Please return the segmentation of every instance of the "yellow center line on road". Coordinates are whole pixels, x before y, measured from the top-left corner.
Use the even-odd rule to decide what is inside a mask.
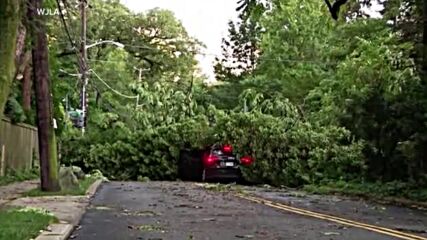
[[[248,196],[240,194],[235,194],[237,197],[253,202],[268,206],[270,207],[297,214],[316,218],[333,222],[349,226],[363,229],[402,239],[409,240],[427,240],[427,238],[395,230],[383,227],[367,224],[355,221],[334,216],[315,212],[290,206],[280,203],[275,202],[261,198],[252,196]]]

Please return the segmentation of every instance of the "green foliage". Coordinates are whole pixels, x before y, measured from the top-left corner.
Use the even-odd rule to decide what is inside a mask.
[[[70,125],[65,112],[79,107],[79,82],[77,77],[65,73],[77,73],[76,54],[62,54],[72,51],[68,39],[56,18],[50,18],[48,26],[50,77],[53,83],[54,114],[59,126],[57,132],[63,164],[81,166],[85,172],[99,168],[108,178],[125,180],[152,179],[172,180],[176,178],[176,163],[181,149],[198,149],[216,143],[231,142],[239,155],[252,155],[256,160],[254,165],[243,170],[249,180],[277,185],[300,186],[307,184],[326,185],[325,190],[337,188],[345,192],[362,193],[364,189],[386,196],[400,196],[425,200],[425,191],[417,192],[413,186],[425,186],[427,130],[427,90],[420,70],[421,54],[419,42],[422,34],[421,1],[396,0],[384,2],[384,20],[362,19],[361,5],[371,2],[366,0],[347,3],[342,10],[347,19],[337,23],[332,20],[322,0],[272,0],[268,1],[238,0],[239,21],[229,23],[229,36],[223,40],[223,57],[216,59],[215,74],[222,83],[209,88],[202,84],[203,77],[193,77],[197,72],[196,53],[203,45],[189,36],[182,24],[169,10],[154,9],[144,13],[134,14],[117,0],[92,0],[91,4],[87,42],[94,43],[100,39],[117,41],[125,45],[124,50],[108,44],[98,45],[88,50],[89,65],[91,69],[89,91],[89,125],[84,136]],[[0,103],[8,99],[5,113],[16,122],[34,123],[34,111],[25,114],[21,106],[21,85],[15,81],[9,96],[9,90],[1,94]],[[81,26],[77,8],[68,5],[67,22],[74,41]],[[8,90],[13,73],[10,60],[13,52],[0,51],[8,54],[0,78],[0,85]],[[30,178],[25,173],[0,179],[0,185]],[[14,18],[6,32],[16,33],[18,19]],[[55,1],[45,1],[45,6],[50,8],[56,5]],[[365,184],[366,179],[376,184]]]
[[[351,15],[360,8],[350,3],[343,11],[349,21],[334,23],[323,1],[269,1],[265,4],[253,0],[241,2],[239,21],[229,25],[229,37],[223,41],[224,57],[217,59],[216,74],[221,83],[212,87],[203,86],[201,78],[193,78],[196,69],[194,55],[201,44],[189,37],[185,30],[169,11],[155,9],[143,14],[133,14],[117,1],[95,1],[89,39],[112,39],[126,44],[124,49],[117,49],[107,45],[101,45],[89,51],[91,67],[108,85],[91,75],[89,132],[84,136],[64,123],[61,139],[62,163],[80,165],[85,171],[99,169],[110,179],[175,179],[177,158],[181,149],[197,149],[216,143],[231,142],[239,155],[251,155],[256,159],[254,165],[243,170],[249,180],[277,185],[297,186],[335,182],[372,181],[425,185],[425,162],[427,138],[426,117],[427,95],[413,56],[415,45],[413,38],[404,37],[405,30],[393,28],[384,20],[360,19]],[[68,76],[58,83],[57,91],[70,96],[71,105],[78,105],[78,92],[74,91],[75,79]],[[72,72],[74,67],[69,58],[57,59],[57,67]],[[58,37],[51,42],[53,49],[61,50],[58,39],[63,39],[62,33],[52,25],[52,35]],[[125,98],[112,89],[129,96],[139,96],[138,100]],[[146,69],[140,82],[138,71],[134,69]],[[409,187],[396,188],[409,193]],[[391,186],[387,194],[394,191]],[[393,8],[387,8],[389,15]]]
[[[423,161],[425,138],[418,135],[427,130],[425,124],[426,119],[425,96],[424,89],[416,72],[414,62],[408,57],[411,45],[398,43],[395,35],[380,21],[370,21],[360,21],[345,25],[338,30],[338,34],[355,35],[349,44],[339,44],[336,48],[331,48],[331,52],[343,60],[337,65],[335,75],[322,81],[319,86],[310,92],[306,99],[307,104],[312,113],[313,121],[323,124],[338,124],[348,128],[357,139],[362,139],[367,142],[364,151],[368,161],[369,177],[373,179],[381,178],[386,181],[398,180],[407,181],[418,181],[419,169]],[[363,36],[357,33],[364,31]]]
[[[85,169],[101,169],[108,178],[115,179],[131,179],[135,180],[139,177],[148,177],[155,180],[162,179],[176,179],[176,158],[178,157],[179,149],[185,145],[183,138],[190,136],[197,137],[200,132],[196,133],[187,128],[198,126],[204,122],[199,122],[197,118],[189,119],[188,116],[199,110],[194,102],[186,103],[187,96],[182,92],[159,86],[155,87],[157,92],[147,91],[147,86],[136,89],[140,94],[142,103],[132,115],[123,117],[112,113],[105,113],[94,115],[96,123],[85,137],[78,136],[76,132],[72,138],[70,133],[63,141],[64,163],[81,165]],[[128,125],[124,124],[124,120],[132,122]],[[193,140],[188,137],[187,141]],[[101,138],[108,135],[108,138]]]
[[[20,122],[24,122],[26,119],[25,113],[21,105],[17,100],[14,95],[15,94],[11,94],[6,104],[5,111],[4,115],[9,118],[10,118],[13,123]]]
[[[372,181],[400,181],[425,185],[423,174],[427,169],[424,147],[427,143],[426,114],[427,98],[425,84],[417,63],[421,60],[417,44],[422,31],[420,19],[421,2],[401,1],[385,1],[385,20],[358,18],[363,15],[359,7],[370,1],[350,2],[343,10],[349,22],[333,23],[323,2],[317,1],[277,1],[273,0],[269,9],[263,15],[255,14],[262,30],[260,33],[259,54],[253,74],[236,79],[232,74],[226,80],[234,83],[217,86],[210,93],[214,99],[220,99],[212,102],[223,109],[231,109],[235,107],[235,96],[246,88],[253,88],[262,93],[266,100],[264,104],[272,105],[273,99],[286,97],[295,104],[301,116],[312,128],[326,133],[337,126],[345,128],[345,136],[355,140],[358,145],[359,158],[361,171],[356,171],[360,178]],[[241,36],[235,31],[230,31],[230,38],[239,39],[250,37],[250,33],[238,32],[247,36]],[[342,171],[342,178],[352,178],[352,171]],[[306,125],[296,125],[302,130],[310,132]],[[242,1],[246,7],[258,1]],[[251,103],[247,103],[239,109],[250,109]],[[416,22],[408,28],[402,28],[409,22]],[[290,181],[283,179],[279,181],[289,186]],[[335,139],[330,144],[341,141],[337,134]],[[264,145],[274,145],[275,141],[272,139]],[[264,124],[267,120],[252,124],[256,126]],[[298,155],[296,163],[301,164],[302,157]],[[224,54],[225,58],[232,61],[234,57]],[[271,170],[261,171],[264,175],[269,175]],[[272,151],[278,154],[284,150]],[[232,44],[231,49],[239,49]],[[271,162],[265,166],[275,166]],[[352,150],[347,153],[351,157]],[[297,170],[290,170],[291,174]]]
[[[231,109],[235,107],[235,102],[246,87],[242,82],[254,72],[259,55],[262,32],[262,27],[260,23],[260,19],[267,9],[267,3],[255,0],[242,0],[238,2],[241,4],[237,10],[240,11],[238,21],[230,21],[228,31],[230,35],[222,40],[222,50],[223,56],[215,58],[214,70],[217,81],[224,83],[211,88],[209,93],[210,97],[210,102],[221,109]]]
[[[256,159],[255,164],[245,171],[245,175],[248,180],[269,183],[275,185],[299,186],[306,183],[319,181],[323,179],[338,179],[345,178],[352,179],[357,178],[364,172],[364,163],[361,155],[362,143],[353,142],[348,131],[338,127],[316,127],[298,117],[295,107],[288,102],[283,102],[275,109],[268,108],[262,111],[255,108],[249,112],[236,112],[219,116],[214,131],[223,142],[231,143],[239,153],[252,155]],[[261,110],[265,105],[269,106],[269,101],[260,102]],[[276,116],[266,113],[267,111],[273,112]]]
[[[323,1],[312,0],[304,1],[290,0],[292,1],[273,1],[273,5],[272,10],[261,19],[261,27],[266,30],[262,34],[260,47],[262,54],[259,58],[259,64],[253,77],[249,78],[250,82],[266,95],[279,92],[291,100],[296,103],[302,102],[305,95],[320,82],[321,79],[327,76],[328,63],[324,53],[328,48],[330,44],[327,38],[333,28],[333,22],[325,12]]]
[[[256,158],[256,164],[244,172],[251,180],[296,186],[306,183],[313,183],[325,179],[355,179],[364,171],[364,165],[360,152],[362,144],[353,142],[347,130],[337,127],[315,127],[301,118],[297,109],[287,99],[265,100],[254,91],[246,91],[241,98],[241,103],[247,103],[246,113],[242,104],[230,113],[219,110],[212,106],[201,109],[193,104],[189,115],[182,114],[187,110],[179,101],[183,99],[183,94],[163,87],[150,95],[145,92],[147,99],[156,98],[156,100],[143,106],[135,115],[135,121],[140,123],[132,132],[125,127],[119,129],[106,140],[93,144],[86,144],[92,141],[87,139],[85,145],[68,145],[69,152],[85,153],[80,148],[85,148],[88,154],[71,156],[64,153],[65,162],[84,166],[90,169],[100,169],[111,179],[137,179],[143,177],[155,179],[176,179],[176,165],[180,149],[186,148],[199,149],[215,143],[232,143],[239,155],[250,154]],[[105,129],[115,129],[114,123],[106,124]],[[106,123],[100,121],[101,126]],[[121,131],[128,133],[122,135]]]

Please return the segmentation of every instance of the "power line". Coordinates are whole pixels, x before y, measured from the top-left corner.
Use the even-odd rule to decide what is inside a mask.
[[[67,36],[68,40],[72,47],[72,51],[76,54],[77,60],[77,64],[80,70],[81,69],[83,68],[83,61],[82,57],[77,50],[75,43],[72,38],[66,21],[62,11],[60,1],[62,0],[56,0],[56,1],[58,8],[60,14],[59,15],[63,25],[63,27]],[[64,5],[65,7],[65,4],[66,3],[62,2]],[[68,11],[66,11],[68,15],[69,15]]]
[[[73,47],[73,49],[76,49],[76,47],[72,39],[66,22],[63,14],[60,2],[60,0],[56,0],[56,1],[60,15],[59,15],[63,24],[65,31],[69,41]]]
[[[89,72],[92,72],[98,79],[100,81],[109,89],[118,95],[125,98],[132,99],[139,99],[139,95],[133,96],[126,95],[118,91],[113,88],[105,81],[92,69],[90,69]]]

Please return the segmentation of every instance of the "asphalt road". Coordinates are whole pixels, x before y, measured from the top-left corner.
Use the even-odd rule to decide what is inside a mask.
[[[359,228],[346,226],[323,220],[282,211],[266,206],[238,198],[229,193],[207,190],[193,183],[173,182],[149,182],[145,183],[129,182],[110,182],[101,186],[81,222],[81,226],[74,231],[70,239],[93,240],[97,239],[108,240],[188,240],[192,239],[197,240],[260,239],[264,240],[305,239],[318,239],[325,240],[336,239],[359,240],[369,240],[398,239],[393,237]],[[249,187],[244,190],[255,195],[307,209],[335,215],[372,224],[377,224],[387,227],[407,231],[421,236],[427,232],[427,215],[425,211],[371,204],[360,201],[345,200],[327,197],[310,196],[260,188]]]

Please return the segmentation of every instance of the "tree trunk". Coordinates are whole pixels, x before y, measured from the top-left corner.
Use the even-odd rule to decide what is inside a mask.
[[[27,32],[25,27],[22,24],[19,28],[17,39],[15,59],[16,68],[15,75],[13,79],[16,80],[20,80],[22,76],[26,66],[30,60],[31,54],[30,56],[30,51],[26,52],[25,51],[25,41]]]
[[[26,66],[25,67],[23,75],[22,88],[22,95],[23,101],[22,103],[23,109],[25,112],[29,112],[31,109],[31,96],[32,92],[31,91],[32,87],[32,83],[31,76],[32,78],[31,72],[32,70],[30,62],[27,62]],[[31,56],[31,53],[28,54]]]
[[[424,0],[423,7],[423,29],[424,27],[423,34],[423,58],[422,75],[422,79],[424,84],[427,84],[427,1],[425,0]],[[427,171],[427,159],[424,155],[424,157],[420,159],[421,169],[423,169]]]
[[[3,115],[4,107],[7,100],[14,75],[15,69],[15,62],[16,40],[20,17],[20,0],[1,0],[0,3],[0,72],[0,119]]]
[[[423,6],[423,28],[424,26],[423,35],[423,67],[422,65],[423,73],[422,71],[424,81],[426,81],[427,79],[427,1],[424,1]]]
[[[15,67],[19,68],[19,67],[22,63],[24,59],[23,52],[24,52],[25,44],[26,32],[26,28],[22,25],[20,25],[17,38],[17,41],[15,55],[15,61],[17,66]]]
[[[29,0],[30,4],[29,5],[28,13],[31,26],[33,68],[37,115],[38,136],[39,142],[39,149],[41,172],[41,189],[44,191],[60,191],[58,176],[57,151],[56,139],[53,124],[53,113],[52,96],[50,87],[49,76],[48,53],[47,39],[45,27],[45,21],[42,16],[36,14],[36,9],[42,7],[42,0]]]
[[[423,6],[423,24],[424,28],[423,37],[423,67],[422,65],[423,73],[423,79],[426,80],[427,80],[427,1],[424,1]]]

